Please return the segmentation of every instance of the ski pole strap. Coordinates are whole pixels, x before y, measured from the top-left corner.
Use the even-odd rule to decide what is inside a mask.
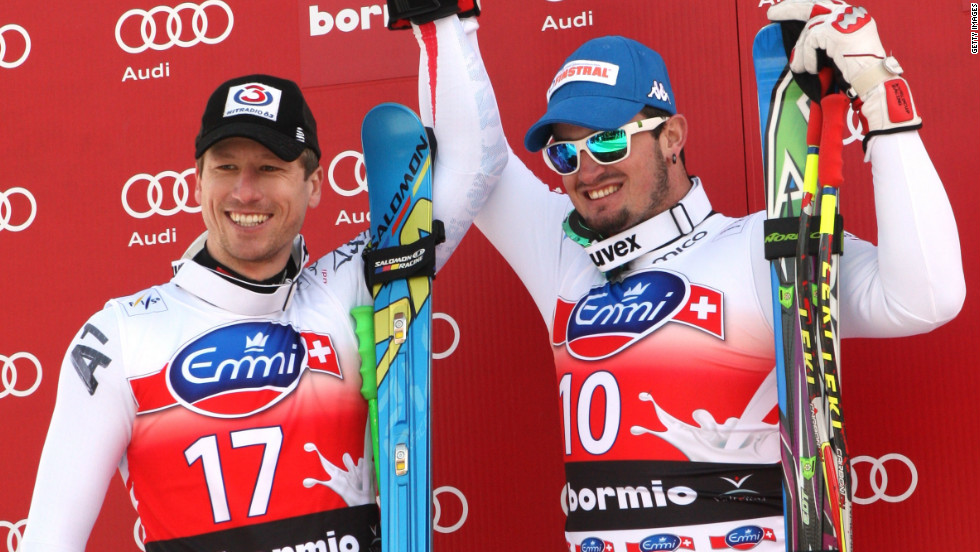
[[[426,236],[412,243],[378,249],[366,248],[363,252],[365,280],[370,290],[375,284],[382,284],[393,280],[407,278],[419,275],[433,277],[435,273],[435,253],[436,245],[445,241],[445,233],[442,221],[432,220],[432,231]]]
[[[781,258],[791,258],[796,256],[796,244],[798,237],[799,217],[784,217],[773,219],[765,219],[764,224],[765,246],[765,258],[770,261]],[[833,254],[842,254],[843,217],[838,213],[835,218],[833,244]],[[815,256],[819,254],[819,240],[820,232],[815,228],[809,237],[808,244],[808,253]]]

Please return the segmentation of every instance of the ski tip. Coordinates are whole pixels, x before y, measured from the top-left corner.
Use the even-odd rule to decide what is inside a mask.
[[[772,41],[777,38],[780,43],[782,39],[782,35],[779,23],[770,23],[760,28],[757,32],[754,39],[754,43],[757,43],[765,41]]]
[[[392,102],[386,102],[373,106],[365,115],[362,124],[362,135],[366,132],[378,127],[388,129],[397,121],[401,121],[407,124],[422,126],[421,122],[417,114],[411,109],[404,105]]]
[[[392,143],[402,139],[414,141],[416,136],[425,133],[425,128],[417,114],[412,110],[404,105],[392,102],[387,102],[376,105],[368,111],[362,122],[361,129],[361,141],[365,159],[369,156],[376,160],[380,160],[386,157],[385,152],[390,150]],[[430,141],[425,137],[426,143]]]

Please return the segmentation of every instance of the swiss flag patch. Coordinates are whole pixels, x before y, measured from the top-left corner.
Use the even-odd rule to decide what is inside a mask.
[[[331,340],[330,336],[326,335],[309,332],[300,332],[306,344],[308,353],[307,358],[309,370],[330,374],[343,379],[336,353]]]
[[[723,304],[721,292],[707,287],[691,283],[690,290],[690,297],[687,303],[678,311],[673,320],[698,328],[724,340],[723,321]]]

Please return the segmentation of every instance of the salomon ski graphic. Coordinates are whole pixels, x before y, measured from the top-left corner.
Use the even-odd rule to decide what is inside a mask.
[[[368,185],[371,220],[371,246],[365,253],[365,276],[374,297],[373,327],[374,367],[377,384],[378,440],[376,466],[378,471],[383,548],[385,552],[426,552],[431,550],[432,528],[430,458],[431,284],[435,263],[435,245],[442,236],[440,223],[432,221],[431,178],[434,143],[430,134],[411,110],[398,104],[386,103],[373,108],[365,117],[362,127],[362,141]],[[371,354],[361,354],[370,361]]]

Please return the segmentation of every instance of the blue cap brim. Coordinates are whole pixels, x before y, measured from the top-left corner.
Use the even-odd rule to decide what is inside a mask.
[[[552,134],[551,125],[557,123],[565,123],[599,131],[613,130],[627,123],[643,109],[646,104],[614,97],[594,95],[582,95],[567,98],[551,103],[545,115],[530,127],[525,136],[524,143],[527,150],[534,152],[541,150],[547,143]]]

